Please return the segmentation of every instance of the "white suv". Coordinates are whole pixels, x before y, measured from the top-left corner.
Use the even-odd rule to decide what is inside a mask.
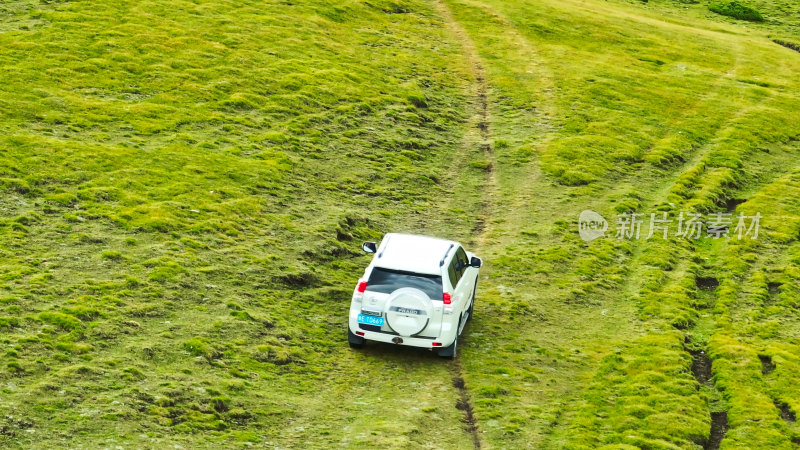
[[[454,358],[456,354],[458,337],[472,314],[481,259],[468,252],[457,242],[423,236],[391,233],[385,235],[379,247],[375,242],[364,242],[362,249],[375,255],[356,287],[351,302],[348,331],[348,340],[351,347],[358,348],[363,346],[366,340],[371,340],[438,350],[440,356]]]

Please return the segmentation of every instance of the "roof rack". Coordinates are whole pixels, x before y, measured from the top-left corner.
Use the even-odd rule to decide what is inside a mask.
[[[454,244],[451,243],[447,250],[440,261],[439,266],[442,267],[444,263],[444,262],[448,255],[450,250],[453,248]]]

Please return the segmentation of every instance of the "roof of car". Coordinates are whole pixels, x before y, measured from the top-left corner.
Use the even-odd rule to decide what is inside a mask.
[[[457,242],[425,236],[406,234],[390,233],[385,235],[374,259],[374,266],[389,269],[428,274],[441,274],[443,260],[453,254],[455,248],[459,245]]]

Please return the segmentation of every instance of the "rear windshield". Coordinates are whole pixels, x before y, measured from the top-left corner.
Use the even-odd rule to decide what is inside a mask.
[[[367,290],[374,292],[389,294],[400,288],[409,287],[418,289],[426,293],[429,298],[438,300],[442,298],[443,293],[442,280],[441,276],[414,273],[391,270],[376,267],[373,269],[367,284]]]

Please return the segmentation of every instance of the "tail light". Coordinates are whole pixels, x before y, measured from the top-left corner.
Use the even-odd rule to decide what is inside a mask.
[[[353,296],[353,301],[357,302],[361,302],[365,291],[366,291],[367,285],[367,281],[362,281],[360,280],[357,285],[356,290]]]
[[[451,303],[451,296],[449,293],[445,292],[444,294],[443,292],[443,304],[448,305],[452,304]]]

